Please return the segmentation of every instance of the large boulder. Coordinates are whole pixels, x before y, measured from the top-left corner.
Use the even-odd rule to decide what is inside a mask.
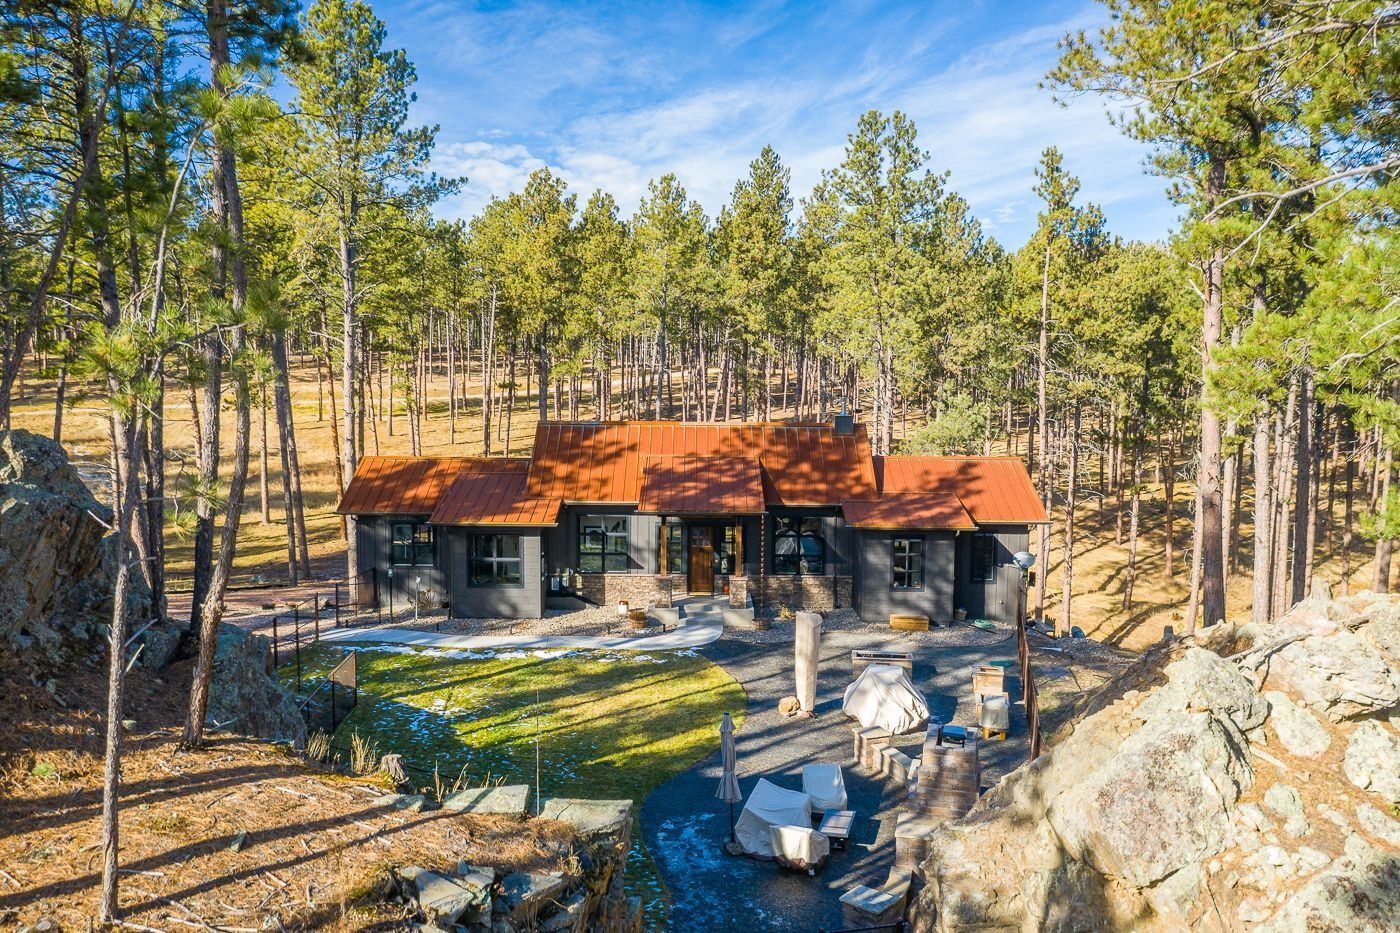
[[[110,620],[116,554],[115,537],[109,534],[111,510],[97,501],[58,442],[23,430],[0,431],[0,649],[40,653],[53,659],[66,651],[84,650]],[[127,609],[136,628],[152,617],[150,595],[139,574],[134,575]],[[160,633],[149,630],[154,641]]]
[[[915,930],[1245,929],[1261,923],[1276,930],[1400,929],[1396,852],[1400,826],[1392,817],[1400,776],[1400,737],[1395,724],[1400,598],[1365,597],[1310,600],[1271,626],[1216,627],[1198,640],[1171,640],[1151,649],[1122,675],[1073,704],[1074,718],[1050,738],[1048,752],[1004,777],[964,818],[946,823],[929,838],[922,868],[927,883],[911,910]],[[1372,801],[1355,808],[1353,819],[1336,806],[1359,795]]]
[[[306,725],[294,702],[273,679],[269,640],[233,626],[223,625],[217,638],[207,711],[209,725],[256,737],[289,741],[299,747],[305,744],[307,733]]]

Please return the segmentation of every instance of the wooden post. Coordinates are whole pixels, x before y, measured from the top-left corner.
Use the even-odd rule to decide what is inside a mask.
[[[736,569],[739,576],[747,576],[745,565],[745,556],[743,530],[744,526],[742,517],[736,520],[735,529]]]
[[[669,574],[668,544],[669,538],[668,527],[662,515],[660,527],[660,544],[659,549],[660,559],[659,574],[664,575]]]

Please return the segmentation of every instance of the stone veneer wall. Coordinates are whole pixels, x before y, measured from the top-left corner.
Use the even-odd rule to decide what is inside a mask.
[[[773,575],[763,578],[761,590],[764,605],[768,607],[787,606],[794,609],[827,610],[839,607],[846,608],[852,605],[853,582],[851,576],[783,575]]]
[[[610,574],[582,574],[582,595],[602,606],[615,606],[624,600],[632,608],[644,608],[649,606],[668,607],[672,606],[673,590],[673,578],[668,575],[614,573]]]

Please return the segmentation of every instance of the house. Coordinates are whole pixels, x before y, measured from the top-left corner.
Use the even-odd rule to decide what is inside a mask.
[[[366,457],[360,462],[337,510],[356,517],[360,566],[373,583],[378,600],[415,598],[447,606],[454,617],[540,617],[551,605],[662,605],[687,594],[726,595],[732,604],[821,609],[854,606],[865,620],[883,620],[894,612],[920,613],[944,622],[963,609],[969,618],[1015,619],[1021,575],[1011,555],[1028,547],[1030,526],[1047,520],[1023,463],[1011,457],[873,456],[865,428],[842,415],[828,423],[541,422],[530,458]]]

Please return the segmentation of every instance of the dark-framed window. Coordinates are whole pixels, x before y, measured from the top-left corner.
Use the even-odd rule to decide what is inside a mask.
[[[682,574],[687,572],[688,558],[688,548],[684,536],[685,526],[677,523],[664,526],[663,532],[666,536],[666,548],[667,566],[664,572],[672,574]]]
[[[825,547],[821,532],[821,521],[815,517],[790,517],[780,516],[775,519],[775,530],[773,550],[773,573],[778,574],[822,574],[824,570],[824,557]]]
[[[391,524],[391,564],[402,566],[431,566],[435,565],[436,547],[436,535],[433,526],[419,522],[402,522]]]
[[[997,569],[997,539],[991,534],[974,534],[971,539],[971,557],[970,578],[973,583],[988,583],[995,581]]]
[[[485,587],[510,587],[523,585],[521,535],[505,534],[478,534],[471,536],[469,547],[469,585]]]
[[[741,562],[736,555],[736,531],[734,525],[725,525],[720,529],[715,541],[715,556],[716,572],[722,574],[736,574],[741,573],[739,566]]]
[[[925,541],[924,537],[895,537],[892,542],[892,588],[898,590],[918,590],[924,587],[924,561]]]
[[[626,517],[587,518],[582,521],[579,534],[579,571],[584,573],[623,572],[628,571],[628,534]]]

